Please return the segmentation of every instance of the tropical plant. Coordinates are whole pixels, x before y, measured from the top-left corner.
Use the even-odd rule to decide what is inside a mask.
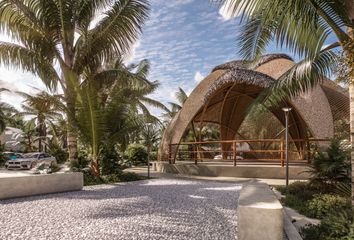
[[[239,40],[240,54],[246,60],[256,62],[265,51],[270,42],[275,41],[279,47],[285,47],[303,59],[293,66],[285,73],[262,95],[260,100],[264,102],[266,106],[270,106],[297,95],[315,86],[322,81],[324,76],[329,78],[337,62],[337,55],[332,51],[339,46],[343,51],[348,69],[350,99],[354,98],[354,2],[350,0],[335,0],[331,1],[323,0],[290,0],[286,1],[280,0],[222,0],[225,8],[234,16],[239,15],[243,26]],[[351,119],[350,133],[354,134],[354,119]],[[354,108],[350,107],[350,116],[354,115]],[[326,43],[333,38],[337,38],[334,42]],[[354,104],[351,99],[350,106]],[[354,148],[352,153],[354,157]],[[352,192],[354,198],[354,191]]]
[[[148,123],[144,123],[140,131],[140,138],[141,138],[140,142],[145,146],[146,146],[148,154],[154,149],[157,149],[161,138],[161,137],[160,125],[157,123],[146,122]]]
[[[50,89],[55,90],[59,84],[64,92],[64,100],[66,104],[66,112],[68,124],[67,132],[69,157],[72,161],[77,161],[77,135],[76,112],[77,92],[83,76],[87,76],[101,66],[103,62],[109,62],[118,56],[124,56],[138,37],[142,26],[148,15],[149,6],[146,0],[120,0],[114,1],[86,0],[68,1],[54,0],[50,1],[36,0],[1,0],[0,5],[0,29],[10,37],[12,42],[0,42],[0,61],[6,65],[11,65],[36,74]]]
[[[122,169],[120,163],[122,159],[120,155],[113,145],[112,146],[104,145],[101,151],[101,171],[102,175],[107,175],[121,173]]]
[[[177,103],[173,102],[169,102],[169,104],[171,108],[172,109],[165,112],[167,113],[164,115],[170,119],[171,119],[181,110],[183,105],[188,98],[188,96],[186,92],[180,87],[179,86],[177,93],[176,91],[175,96],[178,102]]]
[[[65,106],[61,102],[61,95],[52,95],[46,92],[41,92],[38,94],[33,96],[29,94],[22,92],[17,93],[24,98],[22,106],[22,111],[16,115],[23,116],[32,116],[33,121],[36,123],[37,134],[38,138],[38,150],[43,152],[43,140],[46,144],[47,133],[47,129],[49,124],[53,124],[52,122],[54,119],[62,116],[60,112],[65,110]]]
[[[129,144],[127,151],[127,155],[129,162],[133,165],[137,165],[144,164],[144,166],[147,162],[148,154],[146,147],[140,144],[131,144],[130,146]]]
[[[82,142],[87,145],[90,150],[91,166],[92,174],[96,176],[100,176],[100,156],[103,146],[113,146],[118,145],[122,153],[131,141],[138,138],[137,130],[144,124],[144,119],[149,119],[152,121],[158,121],[149,111],[146,105],[150,105],[156,107],[165,108],[163,104],[146,96],[155,91],[159,85],[158,81],[150,82],[147,78],[150,67],[148,61],[142,60],[139,64],[125,67],[119,59],[113,64],[108,64],[90,75],[87,75],[79,90],[78,117],[78,126]]]
[[[180,86],[178,90],[175,94],[176,100],[177,98],[177,103],[173,102],[169,102],[169,104],[171,108],[171,110],[166,110],[164,115],[162,116],[166,119],[165,124],[168,124],[182,108],[185,102],[187,101],[188,97],[187,93],[186,93]],[[197,133],[195,125],[195,124],[192,120],[190,127],[190,128],[192,132],[192,137],[194,141],[197,141]],[[187,131],[187,136],[189,132],[190,131]]]
[[[350,209],[350,202],[347,198],[332,194],[317,194],[308,202],[307,211],[308,211],[307,216],[313,217],[314,218],[321,219],[337,211],[339,211],[345,209]]]
[[[307,171],[311,174],[311,181],[320,183],[326,185],[328,184],[333,187],[339,183],[344,183],[349,184],[351,181],[351,171],[350,156],[347,150],[343,149],[339,140],[333,140],[328,148],[325,152],[319,152],[314,158],[309,166],[311,170]]]
[[[38,139],[38,131],[37,131],[35,122],[33,120],[29,120],[31,121],[26,122],[22,128],[21,130],[23,131],[21,134],[22,139],[21,143],[25,148],[25,152],[32,152],[35,150],[37,150],[34,144]]]
[[[2,133],[5,129],[8,124],[9,119],[11,119],[11,117],[10,117],[12,114],[17,112],[15,108],[10,105],[6,103],[1,101],[1,97],[0,99],[0,133]],[[9,90],[5,88],[0,88],[0,94],[3,92],[8,92]]]

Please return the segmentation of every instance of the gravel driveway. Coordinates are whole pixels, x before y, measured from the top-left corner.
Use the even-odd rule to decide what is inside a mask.
[[[121,184],[85,187],[83,191],[31,197],[0,201],[0,239],[95,239],[161,239],[165,240],[176,239],[226,239],[236,239],[236,205],[241,185],[233,183],[222,183],[218,182],[172,179],[153,179],[155,180],[133,182]]]

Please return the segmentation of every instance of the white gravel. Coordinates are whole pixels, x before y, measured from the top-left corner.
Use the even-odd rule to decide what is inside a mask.
[[[124,184],[104,185],[85,187],[83,191],[31,197],[0,201],[0,239],[32,239],[36,240],[45,239],[161,239],[167,240],[174,239],[213,239],[236,239],[237,221],[236,214],[237,200],[241,186],[234,183],[222,183],[218,182],[172,179],[153,179],[155,180],[132,182]]]

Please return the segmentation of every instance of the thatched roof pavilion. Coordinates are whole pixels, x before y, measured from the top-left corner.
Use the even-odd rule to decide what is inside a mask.
[[[202,81],[199,84],[190,95],[180,112],[175,116],[165,131],[161,144],[159,154],[159,160],[168,160],[169,145],[179,143],[183,135],[191,122],[207,123],[207,122],[219,124],[221,140],[234,140],[239,129],[247,114],[247,110],[261,92],[279,78],[284,73],[294,65],[294,61],[289,56],[282,54],[272,54],[263,56],[257,65],[251,65],[244,61],[234,61],[225,63],[214,68],[210,74]],[[289,132],[292,139],[306,139],[310,137],[318,139],[332,138],[334,135],[334,119],[341,117],[349,117],[349,103],[348,94],[345,89],[338,86],[330,80],[325,79],[322,84],[317,86],[308,92],[269,111],[283,124],[285,121],[282,109],[285,105],[293,108],[290,117],[290,127]]]

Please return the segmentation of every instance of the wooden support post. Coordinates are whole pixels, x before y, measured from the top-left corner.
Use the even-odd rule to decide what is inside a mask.
[[[195,154],[193,154],[195,161],[195,165],[197,165],[197,156],[198,158],[197,154],[198,155],[196,151],[197,149],[196,145],[193,145],[193,153]]]
[[[280,146],[280,155],[281,167],[284,167],[284,141],[285,140],[281,139]]]
[[[168,152],[169,150],[168,155],[168,160],[169,164],[171,164],[172,156],[172,147],[170,143],[169,145],[169,149]]]
[[[236,166],[236,162],[237,158],[236,153],[236,143],[234,140],[233,145],[233,160],[234,166]]]

